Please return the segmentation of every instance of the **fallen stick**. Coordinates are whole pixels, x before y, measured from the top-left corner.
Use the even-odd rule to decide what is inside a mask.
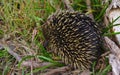
[[[57,75],[65,72],[71,69],[67,66],[63,67],[55,69],[54,69],[42,75]]]
[[[120,49],[112,40],[107,37],[105,37],[105,41],[107,45],[111,52],[111,54],[109,54],[109,62],[112,68],[113,75],[120,75]]]
[[[70,2],[69,0],[62,0],[62,1],[64,4],[67,10],[73,11],[75,10],[71,7]]]
[[[31,61],[28,60],[27,61],[23,61],[21,64],[21,66],[27,67],[31,67],[31,65],[35,68],[37,68],[45,66],[52,64],[48,62],[39,62],[33,61],[29,60]],[[0,43],[0,50],[4,48],[5,49],[7,50],[9,54],[13,56],[18,62],[21,62],[22,60],[23,59],[19,56],[21,55],[19,55],[13,51],[15,48],[16,47],[5,45]]]

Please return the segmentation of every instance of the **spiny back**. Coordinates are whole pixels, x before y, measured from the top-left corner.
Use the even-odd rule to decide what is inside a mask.
[[[99,57],[101,53],[100,48],[101,50],[101,42],[102,44],[101,38],[100,31],[97,24],[96,23],[92,21],[92,19],[85,15],[75,11],[74,12],[64,11],[57,11],[57,12],[51,15],[48,19],[47,24],[43,26],[43,33],[46,39],[49,43],[49,46],[48,46],[52,51],[53,49],[53,53],[59,56],[60,56],[64,63],[71,66],[72,67],[82,69],[86,69],[90,68],[92,63]]]

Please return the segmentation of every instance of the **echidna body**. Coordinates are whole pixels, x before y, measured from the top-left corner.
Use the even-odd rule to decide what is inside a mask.
[[[100,48],[101,50],[101,38],[100,31],[96,23],[92,21],[92,19],[85,15],[75,11],[74,12],[66,11],[65,11],[61,10],[63,11],[58,11],[50,16],[48,19],[47,24],[43,26],[43,33],[46,40],[48,40],[49,44],[48,48],[49,47],[52,51],[53,49],[53,53],[61,57],[62,61],[66,64],[71,66],[72,67],[76,69],[88,69],[90,68],[92,63],[99,57],[101,53]]]

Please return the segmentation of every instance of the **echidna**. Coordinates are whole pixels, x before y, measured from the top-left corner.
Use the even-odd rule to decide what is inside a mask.
[[[101,37],[101,32],[98,27],[98,25],[94,22],[93,22],[91,18],[90,18],[84,14],[79,13],[81,12],[73,11],[73,12],[65,10],[60,10],[50,16],[48,19],[47,23],[42,27],[43,33],[45,38],[48,42],[49,43],[48,46],[49,49],[53,50],[53,53],[61,57],[62,61],[66,64],[71,66],[72,67],[76,69],[88,69],[90,68],[92,63],[100,56],[101,52],[101,42],[102,44]]]

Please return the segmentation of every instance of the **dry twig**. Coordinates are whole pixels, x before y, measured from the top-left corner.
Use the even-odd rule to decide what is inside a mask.
[[[62,0],[67,10],[74,11],[74,9],[72,8],[69,0]]]
[[[111,52],[111,54],[109,56],[109,62],[112,67],[112,69],[113,75],[120,75],[120,48],[111,40],[107,37],[105,37],[105,40],[107,45]]]
[[[42,63],[34,61],[28,61],[30,60],[26,61],[23,61],[21,64],[21,66],[27,67],[31,67],[32,64],[32,67],[36,68],[46,66],[52,64],[48,62],[40,62]],[[0,41],[0,48],[6,48],[6,49],[10,55],[11,55],[19,62],[21,62],[22,58],[19,56],[21,55],[19,55],[13,51],[15,48],[15,47],[9,45],[9,46],[6,44],[2,44]]]
[[[86,0],[87,10],[89,12],[91,12],[89,15],[94,21],[94,17],[92,13],[91,3],[91,0]]]
[[[71,69],[67,66],[66,66],[64,67],[63,67],[52,70],[51,71],[44,74],[42,75],[57,75],[65,72]]]

